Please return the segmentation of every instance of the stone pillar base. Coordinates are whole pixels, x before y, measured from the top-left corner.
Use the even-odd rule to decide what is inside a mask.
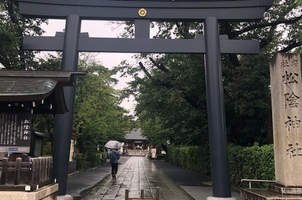
[[[73,197],[70,195],[66,194],[65,196],[57,196],[57,200],[73,200]]]
[[[0,199],[3,200],[56,200],[57,198],[58,184],[56,183],[57,184],[47,185],[37,190],[30,192],[24,191],[0,191]]]
[[[274,185],[269,185],[268,189],[270,190],[268,191],[272,191],[280,194],[286,194],[301,195],[302,193],[302,187],[289,187]]]
[[[206,200],[238,200],[234,197],[219,197],[209,196],[209,198],[208,196]]]
[[[255,188],[251,189],[241,189],[240,193],[243,198],[243,199],[248,200],[302,200],[302,195],[285,194],[281,194],[273,191],[269,191],[268,189],[264,189]]]

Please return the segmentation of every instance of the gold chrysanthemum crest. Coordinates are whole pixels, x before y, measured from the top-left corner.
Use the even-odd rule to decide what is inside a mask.
[[[138,15],[141,17],[145,17],[147,14],[147,10],[143,8],[140,8],[138,11]]]

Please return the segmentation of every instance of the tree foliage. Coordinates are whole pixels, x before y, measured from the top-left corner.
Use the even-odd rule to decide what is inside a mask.
[[[253,39],[259,41],[261,52],[259,56],[241,55],[222,55],[222,62],[228,141],[236,144],[251,145],[256,141],[261,144],[272,142],[271,113],[271,105],[269,85],[269,59],[278,52],[284,52],[299,51],[302,43],[301,32],[301,1],[293,0],[276,0],[274,4],[265,14],[263,20],[256,22],[219,22],[219,30],[221,35],[226,35],[231,39]],[[120,65],[120,71],[135,77],[124,94],[134,95],[137,101],[136,114],[143,128],[143,134],[149,138],[151,142],[157,145],[169,140],[175,144],[199,144],[207,142],[207,118],[204,64],[203,55],[171,55],[163,54],[159,55],[147,54],[141,54],[139,58],[143,61],[138,66]],[[153,22],[153,26],[158,26],[158,31],[154,38],[181,38],[192,39],[197,34],[202,34],[203,23],[181,22]],[[133,33],[133,24],[129,23],[123,36],[131,37]]]
[[[19,13],[18,8],[14,2],[9,0],[2,0],[0,3],[0,51],[0,63],[3,68],[10,69],[20,70],[36,68],[37,63],[34,59],[35,56],[34,52],[22,50],[22,46],[23,36],[28,35],[42,35],[43,31],[40,27],[42,23],[46,23],[48,21],[44,19],[33,19],[25,18]]]
[[[78,63],[78,69],[87,71],[89,73],[85,76],[81,76],[77,77],[77,85],[75,101],[75,105],[73,125],[73,130],[72,134],[78,137],[79,150],[82,154],[89,151],[93,151],[99,146],[103,146],[109,139],[123,141],[125,134],[133,128],[132,118],[125,109],[119,106],[121,102],[121,95],[119,91],[114,89],[113,85],[117,83],[117,80],[111,77],[115,72],[114,70],[110,70],[98,63],[93,54],[81,53]],[[54,116],[50,115],[35,115],[35,130],[43,131],[49,135],[48,141],[52,141],[54,130]],[[62,53],[56,54],[47,54],[45,57],[37,59],[39,64],[37,69],[42,70],[59,70],[62,62]]]
[[[115,72],[106,68],[98,63],[94,60],[90,60],[84,55],[84,59],[79,62],[79,69],[87,70],[88,74],[85,76],[78,77],[77,82],[77,87],[75,103],[74,124],[73,133],[77,135],[80,147],[80,151],[83,153],[90,150],[94,150],[98,145],[102,146],[109,140],[114,140],[123,141],[126,133],[132,129],[131,116],[127,115],[128,111],[118,105],[121,103],[120,93],[111,86],[117,81],[111,77]]]
[[[119,105],[122,99],[120,97],[121,95],[119,91],[115,90],[112,86],[117,83],[117,80],[111,77],[115,72],[114,70],[110,70],[99,64],[94,57],[93,54],[86,54],[80,54],[80,56],[78,63],[79,70],[84,70],[89,73],[85,76],[81,76],[77,77],[77,85],[75,101],[75,107],[73,125],[73,130],[72,134],[78,137],[79,151],[83,153],[90,151],[94,151],[99,146],[103,146],[109,139],[123,141],[126,133],[132,129],[133,125],[131,116],[127,115],[128,111],[121,107]],[[54,115],[34,115],[34,124],[36,130],[47,133],[49,136],[48,141],[52,142],[54,131]],[[38,60],[38,70],[59,70],[62,62],[62,53],[56,54],[47,54],[44,58],[40,57]]]

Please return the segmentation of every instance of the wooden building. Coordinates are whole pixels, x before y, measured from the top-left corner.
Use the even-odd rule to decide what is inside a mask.
[[[137,129],[130,132],[131,133],[126,134],[125,138],[126,140],[126,146],[128,149],[135,150],[146,150],[148,147],[147,139],[143,136],[142,137],[142,133],[141,129]]]
[[[74,85],[74,75],[85,75],[87,72],[55,71],[29,71],[0,70],[0,174],[0,191],[33,191],[38,189],[47,185],[54,190],[51,195],[57,196],[58,184],[54,184],[54,180],[52,174],[52,165],[53,161],[52,157],[42,158],[42,145],[44,134],[33,130],[33,116],[36,114],[50,114],[54,115],[68,112],[64,96],[63,87]],[[0,199],[3,199],[2,196],[8,195],[0,192]]]
[[[63,114],[68,112],[65,101],[63,90],[63,86],[72,86],[74,82],[74,75],[85,75],[87,72],[55,71],[29,71],[0,70],[0,152],[5,154],[16,153],[26,153],[30,154],[31,142],[33,135],[33,122],[32,117],[36,114]]]

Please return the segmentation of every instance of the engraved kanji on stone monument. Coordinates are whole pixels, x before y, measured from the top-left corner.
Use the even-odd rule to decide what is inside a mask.
[[[277,184],[286,187],[301,187],[302,185],[302,140],[301,123],[302,117],[301,113],[302,109],[301,94],[302,96],[301,71],[300,57],[299,54],[291,54],[279,53],[270,60],[271,91],[272,99],[272,109],[274,140],[275,171]]]

